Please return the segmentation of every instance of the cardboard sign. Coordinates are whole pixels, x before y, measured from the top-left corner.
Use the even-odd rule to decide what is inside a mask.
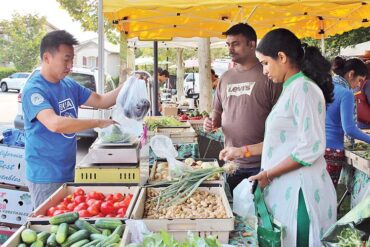
[[[26,186],[25,171],[25,152],[24,148],[16,147],[9,147],[6,145],[0,144],[0,183],[10,184],[13,185]]]

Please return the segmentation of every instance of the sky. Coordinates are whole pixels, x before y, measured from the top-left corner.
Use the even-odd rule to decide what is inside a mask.
[[[64,29],[72,34],[81,42],[90,38],[97,37],[97,34],[92,32],[83,32],[80,26],[79,22],[74,22],[67,12],[60,7],[59,3],[55,0],[0,0],[1,7],[0,10],[0,19],[11,19],[13,13],[17,12],[21,14],[38,14],[46,17],[47,21],[59,29]]]

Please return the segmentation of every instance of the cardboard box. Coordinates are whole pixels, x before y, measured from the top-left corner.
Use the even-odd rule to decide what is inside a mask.
[[[234,217],[225,193],[224,188],[220,185],[204,185],[197,190],[207,191],[220,196],[226,212],[226,218],[222,219],[210,218],[198,218],[192,219],[188,218],[176,219],[153,219],[143,218],[144,212],[144,207],[146,199],[146,188],[142,188],[138,197],[137,201],[130,217],[130,219],[141,220],[145,223],[148,228],[157,231],[164,230],[170,233],[177,240],[183,241],[186,238],[188,230],[194,232],[199,236],[216,235],[222,244],[227,244],[229,239],[229,232],[234,230]],[[164,188],[155,188],[159,190]]]
[[[24,148],[18,147],[10,147],[1,143],[0,144],[0,183],[22,186],[26,186],[25,171],[25,152]]]
[[[24,224],[27,220],[28,215],[32,212],[31,196],[29,192],[27,187],[21,187],[9,185],[5,185],[1,184],[0,187],[0,222],[15,224],[20,224],[18,225]]]
[[[162,106],[162,112],[164,116],[177,116],[178,110],[177,106],[176,105],[164,104]]]
[[[55,206],[61,202],[62,202],[65,197],[74,193],[77,188],[81,188],[87,193],[94,191],[100,192],[105,195],[113,193],[119,192],[123,194],[134,194],[129,205],[126,212],[125,218],[129,217],[134,207],[134,205],[139,194],[140,187],[134,186],[125,186],[122,184],[115,184],[117,185],[109,184],[93,184],[65,183],[55,192],[51,195],[49,199],[42,204],[30,214],[29,219],[31,221],[46,221],[51,217],[36,217],[39,215],[47,215],[47,210],[51,207]],[[94,220],[97,218],[92,217],[88,220]]]

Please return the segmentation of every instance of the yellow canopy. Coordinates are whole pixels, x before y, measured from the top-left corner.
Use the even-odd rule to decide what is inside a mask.
[[[138,37],[142,40],[169,40],[173,37],[215,37],[224,38],[223,32],[235,23],[246,22],[253,26],[257,32],[258,37],[262,37],[265,33],[274,28],[288,28],[300,37],[307,37],[320,38],[324,32],[325,37],[358,28],[370,26],[370,0],[357,1],[339,0],[267,0],[263,1],[259,0],[156,0],[103,0],[103,11],[106,18],[114,23],[119,30],[127,33],[128,38]]]

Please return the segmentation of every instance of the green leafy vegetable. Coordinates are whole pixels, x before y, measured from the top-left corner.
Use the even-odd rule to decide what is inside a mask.
[[[101,135],[102,141],[105,143],[111,143],[126,142],[129,138],[129,134],[125,133],[122,133],[121,129],[116,125],[112,125],[112,131],[109,133],[103,131]]]

